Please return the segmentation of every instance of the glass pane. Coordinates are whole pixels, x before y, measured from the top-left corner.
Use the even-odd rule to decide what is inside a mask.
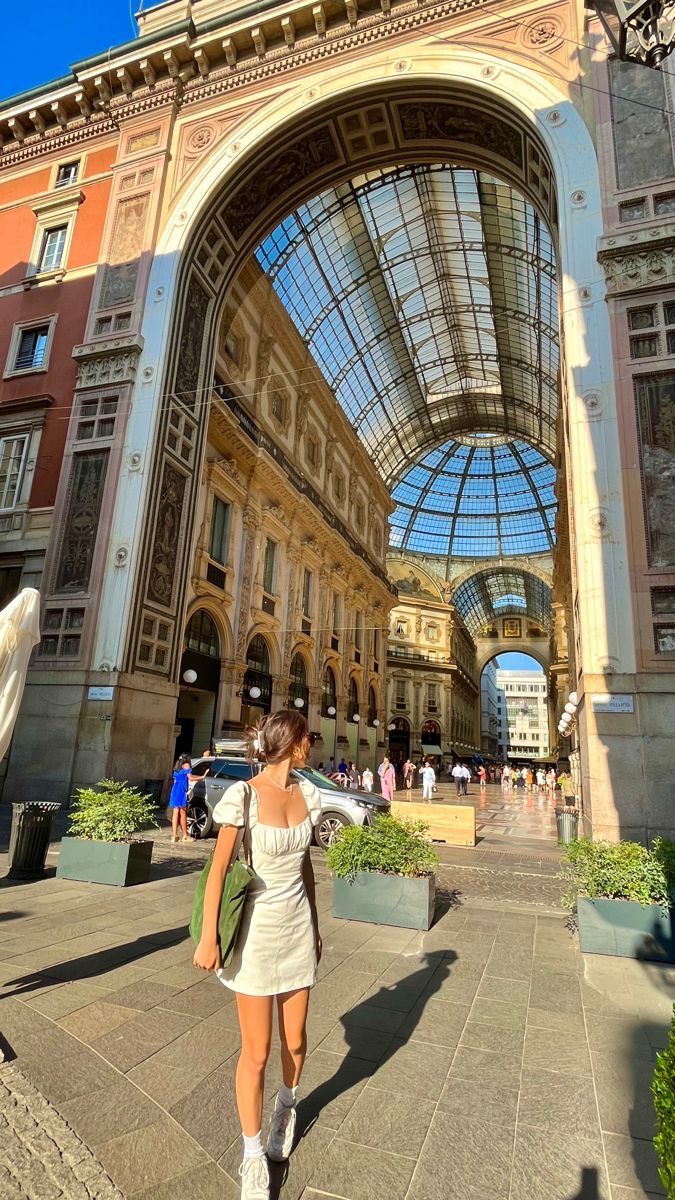
[[[277,546],[275,542],[268,538],[266,542],[264,561],[263,580],[263,588],[266,593],[273,594],[275,581],[275,572],[276,552]]]
[[[0,509],[5,511],[12,510],[16,505],[23,473],[28,443],[27,436],[0,438]]]
[[[49,326],[41,326],[22,331],[15,366],[17,370],[41,367],[44,361],[49,331]]]
[[[658,376],[639,376],[636,383],[641,441],[642,466],[646,504],[646,519],[648,539],[649,560],[652,567],[669,567],[675,565],[675,523],[673,519],[675,496],[673,481],[675,477],[675,375],[671,373]]]
[[[67,232],[67,226],[61,226],[45,232],[39,266],[40,271],[56,270],[61,264]]]
[[[229,522],[230,506],[217,497],[213,498],[209,553],[211,558],[222,565],[226,565],[227,557]]]

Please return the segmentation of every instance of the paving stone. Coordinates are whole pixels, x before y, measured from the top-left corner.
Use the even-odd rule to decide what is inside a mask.
[[[484,975],[479,986],[477,994],[480,999],[488,999],[501,1001],[518,1005],[527,1004],[529,995],[529,981],[521,981],[510,979],[502,979]]]
[[[453,1050],[449,1048],[415,1041],[403,1042],[394,1037],[386,1061],[373,1073],[371,1082],[373,1086],[385,1091],[400,1092],[430,1100],[437,1100],[440,1094],[453,1058]]]
[[[207,1161],[205,1153],[170,1117],[166,1116],[152,1125],[133,1130],[95,1145],[92,1148],[104,1167],[125,1194],[145,1190]]]
[[[398,1093],[392,1094],[372,1088],[368,1088],[360,1094],[340,1129],[340,1139],[366,1146],[393,1149],[398,1154],[417,1158],[421,1150],[435,1110],[434,1102],[421,1100],[418,1096],[409,1096]]]
[[[526,1022],[527,1008],[523,1003],[513,1004],[498,1000],[485,999],[478,996],[471,1009],[472,1020],[505,1028],[517,1028],[524,1027]]]
[[[391,1200],[403,1200],[406,1195],[415,1164],[410,1158],[389,1153],[381,1149],[366,1148],[336,1137],[330,1144],[311,1177],[312,1186],[319,1191],[348,1200],[381,1200],[382,1195]]]
[[[128,1077],[150,1096],[169,1109],[219,1066],[238,1052],[240,1044],[238,1033],[224,1029],[217,1034],[203,1022],[172,1041],[128,1072]]]
[[[218,979],[213,976],[201,979],[186,989],[178,991],[161,1002],[162,1007],[175,1012],[187,1013],[200,1017],[206,1017],[231,1003],[232,999],[230,992]]]
[[[425,1042],[441,1046],[452,1047],[456,1046],[466,1023],[470,1010],[470,1006],[432,998],[421,1002],[411,1010],[398,1031],[398,1037],[402,1039],[406,1038],[414,1042]]]
[[[559,1131],[562,1119],[569,1135],[599,1139],[600,1133],[593,1080],[589,1078],[524,1067],[522,1074],[518,1120],[520,1124],[552,1132]]]
[[[132,1016],[121,1026],[96,1039],[92,1044],[92,1048],[120,1071],[126,1073],[183,1034],[197,1022],[197,1018],[157,1009],[152,1009],[137,1016]]]
[[[455,1053],[450,1070],[450,1077],[459,1077],[483,1083],[490,1080],[496,1085],[504,1085],[511,1087],[519,1087],[522,1065],[522,1054],[497,1054],[460,1045]]]
[[[337,1130],[349,1112],[357,1097],[373,1075],[374,1063],[351,1056],[344,1057],[324,1050],[320,1047],[309,1055],[303,1071],[301,1095],[298,1107],[298,1127],[306,1130],[314,1120],[323,1126]]]
[[[586,1020],[588,1043],[591,1051],[604,1056],[610,1061],[616,1058],[623,1059],[635,1057],[654,1062],[655,1050],[645,1032],[640,1020],[633,1017],[620,1018],[610,1017],[605,1014],[587,1013]]]
[[[130,1020],[133,1014],[128,1007],[119,1006],[105,1001],[98,1000],[59,1019],[57,1023],[62,1028],[81,1041],[89,1044],[98,1038]]]
[[[146,978],[111,993],[108,997],[109,1003],[141,1011],[163,1004],[168,1004],[180,989],[176,987],[164,984],[156,984],[152,978]]]
[[[193,1090],[181,1098],[171,1109],[171,1114],[179,1125],[195,1139],[213,1159],[218,1159],[239,1135],[241,1127],[236,1105],[235,1090],[236,1059],[232,1057],[198,1083]]]
[[[603,1137],[610,1183],[614,1197],[617,1185],[628,1188],[641,1189],[654,1194],[665,1195],[665,1191],[659,1179],[657,1157],[653,1144],[650,1140],[633,1138],[619,1134],[605,1133]]]
[[[565,1039],[554,1037],[550,1030],[528,1026],[526,1031],[523,1064],[527,1068],[541,1068],[572,1075],[591,1075],[592,1071],[590,1055],[583,1034]]]
[[[156,1123],[164,1115],[159,1107],[130,1082],[119,1077],[107,1087],[63,1103],[59,1107],[62,1114],[79,1136],[91,1146],[119,1135]]]
[[[464,1027],[460,1041],[460,1047],[469,1048],[516,1056],[522,1054],[526,1031],[524,1028],[506,1029],[500,1026],[490,1025],[469,1019]]]
[[[240,1200],[240,1185],[234,1183],[224,1171],[215,1163],[207,1163],[175,1176],[141,1192],[130,1193],[129,1200],[186,1200],[186,1196],[191,1200]]]
[[[356,1026],[388,1033],[396,1033],[400,1026],[406,1018],[406,1014],[392,1009],[382,1008],[370,1003],[360,1003],[353,1009],[343,1015],[341,1022],[345,1029]],[[310,1020],[312,1015],[312,1008],[310,1003]]]
[[[615,1060],[609,1061],[602,1055],[591,1054],[602,1131],[633,1135],[635,1137],[649,1140],[655,1135],[655,1119],[651,1093],[651,1084],[653,1073],[653,1065],[645,1060],[632,1059],[627,1061]]]
[[[463,1121],[469,1119],[486,1120],[490,1117],[501,1124],[515,1125],[519,1096],[518,1088],[479,1080],[468,1080],[451,1073],[444,1087],[438,1102],[439,1110],[451,1113]]]
[[[408,1195],[408,1200],[470,1200],[481,1196],[495,1200],[506,1200],[509,1194],[509,1183],[514,1135],[514,1129],[496,1121],[465,1117],[463,1121],[454,1114],[438,1111],[432,1121]]]
[[[514,1155],[510,1200],[578,1200],[587,1197],[597,1200],[611,1200],[604,1165],[603,1149],[601,1140],[581,1136],[568,1129],[566,1120],[559,1115],[558,1128],[548,1129],[545,1134],[539,1129],[518,1125]]]
[[[39,995],[27,994],[24,1001],[37,1011],[53,1020],[56,1020],[105,997],[107,993],[104,989],[89,982],[73,982],[52,986],[49,991]]]
[[[375,1063],[380,1062],[385,1055],[392,1041],[392,1033],[380,1030],[352,1025],[345,1026],[341,1024],[331,1031],[321,1042],[321,1049],[340,1054],[352,1054],[357,1058],[371,1061]]]

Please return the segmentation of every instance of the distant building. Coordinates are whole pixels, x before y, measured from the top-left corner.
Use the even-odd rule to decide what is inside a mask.
[[[546,678],[542,671],[496,669],[499,756],[505,758],[547,759],[549,753],[549,736],[547,694],[548,690]]]
[[[480,695],[481,709],[481,752],[488,757],[494,758],[498,756],[499,750],[499,724],[497,676],[498,672],[496,659],[492,659],[484,668],[481,678],[481,691]]]

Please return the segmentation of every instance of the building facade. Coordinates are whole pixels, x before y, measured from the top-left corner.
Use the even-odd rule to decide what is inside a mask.
[[[527,670],[510,670],[498,668],[496,672],[499,753],[503,761],[511,759],[524,759],[535,762],[547,762],[549,755],[549,711],[546,679],[542,672]]]
[[[499,710],[496,660],[492,659],[486,665],[481,675],[480,707],[481,711],[481,754],[495,760],[500,753],[499,722]]]
[[[68,797],[74,786],[111,774],[138,781],[165,775],[179,738],[200,751],[207,732],[239,725],[264,703],[306,703],[315,732],[356,754],[373,754],[407,720],[411,739],[440,730],[467,751],[480,745],[479,670],[501,648],[547,647],[553,709],[577,692],[580,789],[586,830],[610,837],[675,832],[672,771],[675,732],[675,552],[672,535],[675,282],[670,221],[674,192],[671,74],[613,63],[599,27],[578,0],[567,3],[319,5],[302,3],[234,13],[218,0],[170,0],[139,15],[139,38],[78,63],[59,80],[0,105],[0,359],[2,599],[26,583],[40,584],[44,627],[6,769],[8,794]],[[389,615],[396,598],[384,572],[402,556],[439,578],[438,602],[400,594],[401,621],[417,622],[433,677],[401,657]],[[407,710],[395,710],[396,685],[407,684]],[[272,293],[282,300],[297,334],[282,322]],[[441,518],[451,531],[441,552],[435,540]],[[440,628],[438,652],[424,625]],[[385,629],[391,680],[385,687]]]

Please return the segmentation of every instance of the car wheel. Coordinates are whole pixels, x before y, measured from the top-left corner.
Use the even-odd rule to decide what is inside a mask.
[[[315,838],[317,845],[326,850],[335,842],[342,828],[352,823],[347,818],[337,813],[326,813],[321,818],[315,829]]]
[[[210,823],[208,810],[206,804],[199,802],[194,802],[188,806],[187,813],[187,827],[189,836],[199,839],[204,838],[207,834]]]

